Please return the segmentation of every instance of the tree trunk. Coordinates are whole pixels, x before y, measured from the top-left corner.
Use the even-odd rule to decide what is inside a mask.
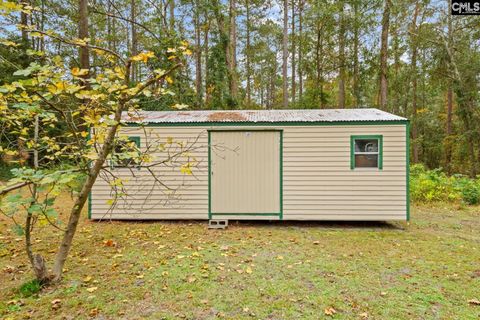
[[[299,9],[298,13],[299,19],[299,31],[298,36],[299,40],[298,57],[298,63],[299,91],[299,99],[298,99],[300,103],[302,102],[303,92],[303,66],[302,62],[303,56],[302,57],[303,47],[303,8],[304,4],[303,1],[305,0],[299,0]]]
[[[89,37],[88,26],[89,28],[88,19],[88,0],[79,0],[79,29],[78,33],[79,39],[85,39]],[[88,47],[84,47],[80,46],[79,49],[79,64],[81,69],[85,69],[90,70],[90,64],[89,51]],[[88,88],[89,86],[88,82],[84,81],[88,78],[88,74],[84,76],[81,76],[82,80],[82,84]]]
[[[49,281],[47,270],[44,258],[41,255],[33,253],[31,239],[31,233],[33,229],[33,214],[27,209],[27,214],[25,226],[25,239],[27,255],[34,271],[36,279],[43,284]],[[38,143],[39,133],[39,119],[38,115],[35,116],[34,131],[34,139],[35,145],[33,151],[33,155],[34,157],[33,162],[34,169],[38,171],[39,165]],[[37,199],[38,196],[37,185],[34,183],[31,190],[33,199]],[[32,205],[36,202],[32,202],[31,205]]]
[[[345,68],[346,63],[345,58],[345,41],[346,33],[344,11],[344,5],[343,0],[338,2],[340,6],[339,15],[339,35],[338,33],[339,39],[339,54],[338,58],[339,68],[338,94],[338,108],[345,108],[345,84],[346,78],[345,80],[346,75]]]
[[[201,104],[203,99],[202,82],[202,51],[201,44],[200,23],[199,0],[195,0],[195,14],[194,18],[195,34],[195,81],[196,90],[197,104],[199,107]]]
[[[138,51],[138,43],[136,27],[136,5],[135,0],[131,0],[130,3],[130,11],[131,17],[130,15],[131,25],[131,55],[133,56],[137,55]],[[137,79],[137,72],[138,64],[134,63],[132,64],[130,80],[134,83]]]
[[[291,11],[292,16],[291,19],[291,44],[292,48],[291,59],[291,67],[292,71],[291,78],[291,86],[292,104],[295,105],[296,91],[296,72],[295,67],[296,69],[295,60],[296,52],[295,41],[296,43],[295,34],[295,7],[294,0],[292,0]]]
[[[79,34],[78,32],[79,39],[84,39],[89,37],[88,26],[88,0],[79,0]],[[87,47],[79,46],[79,58],[80,68],[85,69],[90,69],[89,55],[89,51]]]
[[[123,103],[119,102],[122,104],[117,107],[113,120],[116,123],[110,127],[104,142],[98,154],[98,158],[94,161],[93,165],[90,169],[86,180],[70,212],[69,219],[62,241],[56,255],[53,270],[54,281],[59,282],[62,277],[64,265],[69,253],[79,220],[81,212],[83,208],[94,183],[107,157],[110,153],[113,147],[114,140],[119,126],[123,109]]]
[[[380,64],[379,87],[379,107],[383,110],[387,110],[388,80],[387,82],[388,67],[387,63],[388,57],[388,38],[389,30],[390,14],[391,0],[384,0],[384,9],[382,19],[381,43],[380,58]]]
[[[417,86],[418,88],[417,79],[417,36],[416,38],[417,30],[417,21],[420,5],[418,0],[415,5],[415,9],[411,26],[411,48],[412,52],[411,59],[411,65],[412,87],[412,136],[413,158],[413,163],[418,163],[419,159],[419,148],[417,139],[418,139],[417,107]]]
[[[205,64],[204,62],[205,68],[204,72],[205,78],[205,106],[208,106],[208,104],[210,100],[210,91],[208,87],[208,76],[209,78],[207,63],[208,63],[209,51],[209,26],[208,17],[206,13],[205,15],[205,21],[206,25],[204,33],[204,58]]]
[[[354,0],[354,13],[353,48],[353,87],[354,103],[354,107],[358,108],[360,104],[360,99],[361,99],[360,95],[359,76],[359,21],[358,17],[359,15],[358,2]]]
[[[446,131],[445,156],[445,166],[448,174],[452,174],[452,145],[451,136],[453,132],[452,128],[453,112],[453,96],[452,81],[448,79],[447,98],[447,108]],[[450,12],[447,13],[448,35],[448,45],[452,48],[453,41],[452,22],[452,18]],[[447,0],[448,8],[450,8],[450,0]]]
[[[229,62],[230,62],[229,67],[231,83],[230,84],[230,92],[233,99],[236,99],[238,95],[238,85],[236,67],[236,44],[237,40],[236,19],[236,0],[230,0],[230,7],[229,14],[230,18],[229,41],[230,50],[229,48],[230,57]]]
[[[247,107],[251,107],[251,68],[250,63],[251,47],[250,30],[251,26],[250,15],[250,5],[249,0],[245,0],[246,20],[246,48],[245,52],[246,66],[246,89]]]
[[[287,77],[288,51],[288,0],[284,0],[283,7],[283,14],[284,12],[283,21],[283,57],[282,72],[283,94],[283,108],[288,108],[288,81]]]
[[[169,23],[170,33],[173,35],[175,31],[175,0],[169,0]]]
[[[317,19],[316,34],[316,44],[315,49],[316,59],[316,87],[319,91],[317,98],[320,108],[323,108],[323,92],[322,65],[323,61],[322,57],[323,51],[323,40],[322,33],[323,25],[321,25],[320,19]]]
[[[24,12],[22,11],[20,14],[20,23],[22,26],[21,31],[22,29],[21,34],[22,42],[26,50],[29,46],[29,44],[28,33],[25,27],[26,27],[29,25],[28,20],[28,15]],[[26,1],[20,1],[20,3],[25,5],[29,5],[30,4]]]

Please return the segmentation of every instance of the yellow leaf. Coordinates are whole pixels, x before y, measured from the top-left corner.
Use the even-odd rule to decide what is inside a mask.
[[[177,56],[174,55],[170,56],[166,59],[171,60],[172,60],[176,58],[176,57]]]
[[[247,267],[245,272],[248,274],[250,274],[254,271],[249,267]]]
[[[6,40],[2,40],[1,42],[0,40],[0,44],[2,44],[6,46],[11,46],[16,47],[20,45],[12,41]]]
[[[91,288],[87,288],[86,290],[91,293],[97,290],[99,288],[97,287],[89,287]]]
[[[167,83],[172,84],[173,83],[173,79],[169,76],[166,76],[165,79],[167,82]]]
[[[176,49],[174,48],[168,48],[167,51],[167,53],[175,53],[176,51]]]
[[[277,260],[282,260],[285,258],[282,256],[277,256]]]
[[[192,55],[192,51],[190,49],[186,49],[184,52],[184,55]]]
[[[83,281],[84,282],[89,282],[93,279],[92,278],[91,276],[88,276],[84,278]]]
[[[151,58],[155,57],[154,53],[151,51],[145,51],[147,52],[143,52],[135,56],[131,57],[131,60],[134,61],[142,61],[145,63],[147,62],[149,58]]]
[[[89,72],[89,70],[87,69],[73,68],[71,71],[73,76],[83,76],[88,74]]]
[[[326,307],[324,311],[325,315],[332,316],[335,314],[336,314],[336,310],[332,307]]]
[[[176,104],[171,107],[174,109],[180,110],[189,108],[189,106],[185,104]]]

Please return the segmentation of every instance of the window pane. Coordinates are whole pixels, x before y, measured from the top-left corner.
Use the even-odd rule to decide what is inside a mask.
[[[356,154],[358,155],[355,155],[355,167],[370,167],[377,168],[378,166],[378,154],[369,155],[365,155],[359,154],[361,155]]]
[[[378,152],[378,140],[376,139],[355,139],[355,153],[360,152]]]

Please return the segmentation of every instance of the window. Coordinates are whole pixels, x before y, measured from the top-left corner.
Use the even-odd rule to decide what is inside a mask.
[[[366,135],[364,136],[351,136],[351,169],[362,168],[374,168],[383,169],[383,136],[379,135]]]
[[[138,148],[140,148],[140,136],[130,136],[127,141],[118,141],[117,145],[115,146],[114,151],[112,157],[112,167],[130,167],[140,165],[133,157],[128,155],[128,154],[132,152],[136,152]]]

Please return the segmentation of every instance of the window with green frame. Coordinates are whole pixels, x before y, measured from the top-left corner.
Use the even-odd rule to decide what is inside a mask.
[[[351,169],[362,168],[374,168],[383,169],[383,135],[351,135],[350,147]]]
[[[112,167],[130,167],[140,165],[134,159],[127,157],[123,154],[126,151],[132,151],[133,147],[132,142],[135,144],[136,148],[140,148],[140,136],[129,136],[127,141],[121,141],[115,146],[114,151],[112,157]]]

